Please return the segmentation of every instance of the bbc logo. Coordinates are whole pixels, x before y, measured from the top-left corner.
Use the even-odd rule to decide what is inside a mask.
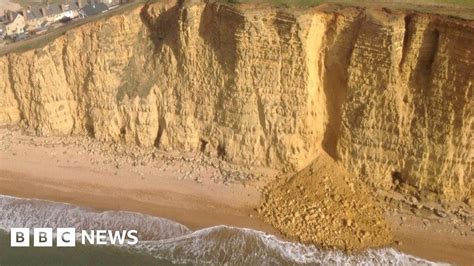
[[[53,247],[53,228],[34,228],[32,238],[33,236],[33,247]],[[31,233],[29,228],[11,228],[10,245],[12,247],[29,247],[30,243]],[[57,228],[56,233],[56,246],[61,247],[75,247],[76,244],[75,240],[76,232],[75,228]]]

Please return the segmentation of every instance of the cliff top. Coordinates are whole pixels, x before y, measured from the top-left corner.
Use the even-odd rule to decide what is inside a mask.
[[[380,8],[408,11],[413,11],[425,13],[444,15],[456,17],[469,20],[474,20],[474,1],[468,0],[416,0],[368,0],[215,0],[218,2],[249,5],[265,5],[289,7],[305,7],[326,4],[335,5],[382,9]]]
[[[334,12],[344,7],[356,7],[360,8],[382,10],[389,13],[395,13],[400,12],[409,14],[412,13],[422,13],[445,16],[458,19],[474,21],[474,3],[470,0],[421,0],[417,1],[407,0],[398,0],[394,1],[384,0],[377,0],[373,1],[365,0],[202,0],[182,0],[189,4],[205,2],[210,2],[235,5],[240,9],[252,9],[257,11],[261,9],[272,8],[286,8],[295,9],[313,7],[317,10],[328,12]],[[77,21],[51,31],[45,34],[23,41],[11,44],[0,48],[0,56],[14,52],[18,53],[33,49],[39,48],[44,46],[53,40],[63,35],[70,30],[82,25],[116,16],[140,7],[143,5],[158,2],[165,2],[171,4],[181,1],[167,0],[138,0],[131,4],[127,4],[103,14]]]

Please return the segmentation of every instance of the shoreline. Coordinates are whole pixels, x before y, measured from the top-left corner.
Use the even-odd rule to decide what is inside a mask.
[[[183,168],[182,164],[170,165],[166,168],[158,168],[153,164],[133,166],[122,162],[118,169],[115,163],[96,163],[104,161],[104,156],[100,154],[89,154],[80,148],[67,145],[31,144],[31,139],[55,140],[47,143],[55,143],[58,138],[45,138],[31,137],[15,133],[9,146],[2,142],[0,156],[0,194],[10,196],[48,200],[67,203],[99,210],[119,210],[137,212],[169,219],[180,223],[194,230],[200,229],[216,225],[225,225],[244,228],[250,228],[274,235],[281,239],[288,240],[270,225],[264,223],[255,209],[259,206],[262,200],[259,189],[270,179],[238,183],[216,182],[212,180],[213,169],[205,166],[197,172],[199,179],[183,179],[178,168]],[[458,236],[451,233],[449,226],[433,223],[429,229],[415,216],[408,213],[400,212],[395,214],[387,213],[387,219],[393,227],[396,242],[403,244],[392,246],[407,254],[433,261],[455,263],[459,265],[468,265],[474,259],[471,253],[474,243],[470,236]],[[406,217],[403,225],[398,221],[402,215]],[[184,168],[194,167],[185,164]]]
[[[188,162],[188,159],[165,162],[158,159],[159,166],[153,164],[132,166],[126,159],[104,163],[105,158],[99,151],[92,155],[80,147],[72,147],[68,145],[53,148],[51,143],[35,145],[26,142],[32,138],[15,132],[18,143],[11,146],[8,153],[1,149],[0,156],[0,194],[26,198],[36,198],[90,207],[100,210],[122,210],[138,212],[170,219],[186,225],[193,230],[213,225],[224,224],[240,227],[250,227],[277,235],[277,231],[259,219],[255,208],[259,206],[261,200],[259,191],[260,181],[250,181],[253,185],[238,183],[216,182],[210,179],[217,175],[216,169],[207,166],[199,167],[196,171],[196,166]],[[187,176],[192,169],[191,175],[197,175],[197,178]],[[7,130],[1,129],[2,135]]]
[[[277,231],[257,218],[257,213],[250,207],[243,206],[241,207],[231,206],[199,197],[175,194],[164,190],[143,191],[122,190],[115,188],[107,188],[94,185],[96,190],[102,190],[102,193],[95,192],[85,192],[78,187],[49,183],[43,179],[39,181],[28,177],[23,174],[4,171],[0,171],[0,195],[31,199],[36,199],[71,204],[82,207],[88,207],[100,211],[130,211],[168,219],[178,222],[193,230],[202,229],[208,227],[222,224],[231,226],[256,229],[275,235],[280,235]],[[153,202],[156,200],[160,201],[169,196],[188,205],[187,207],[180,207],[176,205],[162,202],[158,203]],[[142,193],[142,198],[136,195],[129,197],[122,195],[128,193]],[[154,197],[150,194],[155,192],[158,196]],[[117,194],[111,195],[112,191]]]

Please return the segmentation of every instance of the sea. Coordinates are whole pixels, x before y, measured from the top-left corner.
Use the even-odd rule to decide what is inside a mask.
[[[351,255],[335,250],[323,250],[313,245],[306,245],[285,241],[266,233],[246,228],[239,228],[222,225],[210,227],[194,231],[182,224],[168,219],[133,212],[119,211],[101,211],[69,204],[36,199],[20,198],[0,195],[0,266],[17,265],[213,265],[383,265],[447,265],[442,263],[433,262],[403,253],[392,248],[372,249],[356,255]],[[82,245],[79,237],[75,248],[67,247],[10,247],[10,228],[64,228],[73,227],[77,230],[138,230],[139,242],[135,245]]]

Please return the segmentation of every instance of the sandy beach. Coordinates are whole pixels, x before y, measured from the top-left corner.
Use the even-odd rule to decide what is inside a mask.
[[[255,210],[261,203],[260,189],[266,183],[265,178],[248,182],[232,182],[216,178],[215,169],[209,166],[201,166],[190,175],[188,170],[196,170],[196,164],[186,157],[176,160],[155,159],[150,163],[135,164],[110,159],[99,152],[98,148],[87,148],[80,145],[65,144],[61,138],[41,138],[28,136],[2,129],[0,161],[0,194],[20,197],[44,199],[91,207],[101,210],[124,210],[144,213],[171,219],[186,225],[192,229],[197,229],[220,224],[251,228],[278,235],[276,230],[263,222]],[[452,224],[432,219],[427,224],[426,220],[404,209],[394,212],[388,211],[386,215],[394,230],[396,243],[394,247],[406,253],[434,261],[440,261],[464,265],[469,265],[473,260],[474,240],[470,226],[458,223],[454,234]]]
[[[192,164],[179,160],[164,167],[157,168],[152,165],[132,166],[126,163],[102,163],[105,159],[101,154],[88,154],[87,150],[69,146],[53,147],[39,139],[40,146],[28,143],[32,137],[20,136],[20,142],[9,148],[9,152],[2,151],[0,158],[0,194],[73,203],[82,206],[88,206],[103,210],[124,210],[140,212],[172,219],[195,229],[213,225],[223,224],[241,227],[249,227],[276,234],[275,230],[258,219],[255,209],[260,201],[260,194],[256,186],[260,186],[257,181],[253,186],[211,181],[214,169],[205,166],[200,170],[199,179],[186,177],[186,172],[191,170]],[[59,138],[44,138],[54,143]]]

